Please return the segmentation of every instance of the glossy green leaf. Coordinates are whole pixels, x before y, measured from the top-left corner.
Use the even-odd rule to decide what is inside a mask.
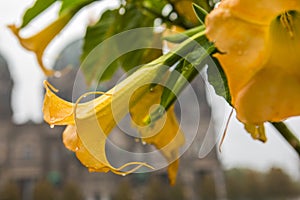
[[[203,9],[208,13],[214,8],[214,4],[213,1],[209,0],[195,0],[193,1],[194,3],[195,4]],[[214,2],[216,2],[215,0]]]
[[[208,14],[206,10],[199,6],[195,4],[193,4],[193,8],[195,13],[201,24],[204,24],[205,18],[207,14]]]
[[[109,79],[120,65],[126,72],[136,67],[138,67],[157,58],[162,54],[161,47],[161,35],[152,31],[141,31],[133,32],[129,35],[127,35],[125,40],[119,41],[115,41],[104,51],[97,55],[90,55],[91,51],[105,40],[116,34],[129,30],[142,27],[152,27],[156,16],[144,9],[143,5],[139,5],[144,1],[129,1],[125,6],[120,8],[126,12],[124,14],[120,14],[119,9],[106,11],[95,25],[88,28],[86,34],[83,50],[82,61],[89,55],[89,59],[93,60],[93,62],[85,63],[82,68],[88,83],[103,81]],[[119,52],[121,52],[113,63],[110,59]],[[127,47],[130,47],[133,51],[122,54]],[[156,49],[146,48],[153,46],[157,47]]]
[[[58,0],[37,0],[33,6],[26,11],[23,17],[23,21],[21,27],[22,28],[26,26],[36,17],[44,11],[49,7],[55,2]]]
[[[116,28],[114,25],[115,18],[116,18],[118,14],[118,10],[106,10],[102,15],[99,21],[94,25],[87,27],[86,35],[85,36],[84,40],[83,53],[81,59],[82,60],[84,60],[91,51],[99,44],[109,37],[115,34],[116,32]]]
[[[218,95],[222,97],[230,104],[231,104],[231,98],[229,89],[226,76],[220,64],[217,59],[212,57],[214,64],[212,65],[208,65],[207,74],[209,83],[213,86],[216,93]]]
[[[166,110],[174,103],[177,97],[186,86],[190,82],[194,79],[206,64],[204,61],[213,50],[213,44],[210,43],[203,37],[207,44],[201,46],[205,46],[205,48],[200,47],[199,45],[195,46],[194,50],[189,53],[177,64],[176,68],[172,72],[167,81],[166,86],[162,94],[160,103],[162,107]],[[160,118],[164,113],[160,108],[152,112],[150,116],[151,120],[156,120]],[[202,41],[202,39],[199,40]]]
[[[205,65],[201,62],[206,58],[207,54],[203,48],[198,48],[193,51],[186,56],[183,61],[179,62],[175,69],[171,75],[167,82],[167,87],[163,93],[162,96],[161,100],[161,104],[164,108],[168,109],[173,103],[176,99],[177,97],[186,86],[188,83],[192,81],[203,67]]]
[[[95,1],[98,1],[96,0],[61,0],[62,2],[62,4],[60,10],[60,14],[64,13],[65,12],[73,12],[71,11],[75,8],[82,7],[91,3]]]
[[[142,6],[145,8],[149,9],[149,12],[153,11],[153,14],[156,13],[162,14],[162,11],[165,6],[169,3],[168,0],[147,0],[139,1],[141,0],[136,0],[137,3],[138,1],[142,2]]]
[[[92,50],[100,44],[106,39],[112,36],[116,33],[115,26],[114,27],[115,20],[118,15],[118,10],[108,10],[103,13],[99,21],[94,25],[88,27],[86,33],[84,41],[83,49],[83,53],[81,57],[82,63],[89,54],[91,55],[88,58],[88,63],[84,63],[81,68],[86,78],[87,83],[90,84],[94,81],[98,82],[100,80],[105,80],[109,79],[119,66],[117,61],[110,61],[111,55],[117,53],[116,45],[110,45],[110,47],[106,47],[110,50],[104,50],[98,49],[99,53],[97,54],[90,54]],[[103,69],[99,69],[102,67]]]
[[[121,43],[119,49],[130,45],[134,45],[137,50],[128,53],[119,58],[122,68],[126,71],[128,71],[143,64],[145,64],[158,57],[162,54],[161,50],[161,35],[148,31],[139,31],[135,34],[130,35],[125,39],[127,40]],[[135,1],[134,0],[135,4],[129,4],[125,7],[126,11],[124,15],[120,16],[119,25],[119,32],[133,29],[143,27],[152,27],[156,16],[145,7],[150,8],[154,5],[153,4],[159,1]],[[144,48],[145,47],[150,47],[155,46],[160,49],[156,49]],[[160,9],[163,9],[162,5]],[[157,9],[160,7],[158,5]]]

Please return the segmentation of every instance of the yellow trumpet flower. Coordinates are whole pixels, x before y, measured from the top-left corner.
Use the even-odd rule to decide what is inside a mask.
[[[276,122],[284,120],[289,117],[300,115],[300,61],[299,57],[300,49],[300,1],[296,0],[276,0],[272,1],[266,0],[255,1],[247,0],[224,0],[206,17],[207,36],[221,52],[214,55],[220,62],[223,68],[227,78],[233,105],[236,110],[238,119],[246,125],[247,130],[258,135],[264,132],[262,127],[264,122],[269,121]],[[263,136],[258,138],[263,140]]]
[[[160,101],[160,97],[164,88],[160,86],[156,86],[151,92],[144,95],[141,103],[130,105],[130,113],[132,118],[133,124],[139,131],[142,137],[142,141],[149,144],[153,144],[157,149],[159,149],[168,162],[171,163],[168,167],[168,172],[170,184],[174,185],[176,181],[176,177],[179,163],[178,159],[179,155],[179,148],[184,145],[185,140],[182,132],[177,121],[174,111],[174,105],[165,113],[165,115],[158,120],[153,124],[145,125],[143,121],[148,114],[152,106],[159,105]],[[136,98],[135,93],[132,98]]]
[[[21,45],[26,49],[35,53],[38,63],[45,75],[50,76],[54,74],[54,71],[45,67],[43,60],[43,55],[45,50],[49,44],[66,25],[71,19],[75,13],[71,12],[67,12],[63,14],[48,26],[42,30],[38,33],[28,38],[24,38],[20,36],[20,32],[21,28],[17,27],[15,26],[17,25],[10,25],[8,26],[10,29],[18,39]]]
[[[63,134],[63,141],[67,149],[75,152],[77,157],[90,171],[105,172],[112,171],[113,173],[125,175],[134,171],[143,166],[153,168],[146,163],[134,162],[128,163],[118,168],[111,166],[107,159],[105,151],[105,145],[107,137],[115,126],[117,122],[121,119],[130,111],[133,116],[138,115],[138,118],[133,117],[135,123],[142,124],[142,120],[146,117],[150,108],[153,104],[158,103],[162,92],[162,86],[158,85],[150,89],[151,81],[159,74],[166,74],[166,70],[162,71],[159,65],[158,66],[142,68],[134,73],[122,82],[101,96],[91,101],[84,103],[72,103],[65,101],[57,96],[54,92],[58,91],[45,81],[46,94],[45,94],[43,111],[45,121],[51,125],[68,125]],[[178,149],[183,145],[184,139],[174,115],[172,109],[170,109],[166,118],[166,122],[158,133],[154,136],[145,139],[145,141],[156,146],[159,149],[169,162],[173,162],[168,169],[170,181],[173,185],[175,183],[178,164]],[[142,135],[151,135],[153,131],[150,127],[148,130],[140,131]],[[137,166],[128,171],[123,171],[124,167],[135,165]],[[152,103],[149,99],[156,99]]]

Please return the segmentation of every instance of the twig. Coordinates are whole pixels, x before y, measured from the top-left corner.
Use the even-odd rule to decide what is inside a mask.
[[[274,122],[272,123],[271,123],[277,130],[285,139],[295,150],[298,154],[300,157],[300,142],[297,136],[295,136],[283,122]]]

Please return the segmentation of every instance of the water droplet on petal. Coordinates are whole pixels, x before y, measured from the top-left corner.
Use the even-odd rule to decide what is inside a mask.
[[[75,151],[78,151],[80,149],[77,147],[76,146]]]
[[[144,141],[142,141],[142,144],[144,145],[148,144]]]
[[[123,172],[122,176],[126,176],[125,172],[124,174]]]
[[[57,71],[55,71],[54,75],[56,78],[60,78],[62,74],[61,72]]]
[[[51,123],[50,128],[54,128],[55,126],[56,125],[52,124]]]

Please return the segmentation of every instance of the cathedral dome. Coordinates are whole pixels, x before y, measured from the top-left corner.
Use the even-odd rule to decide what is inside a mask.
[[[0,53],[0,118],[3,119],[8,119],[10,120],[12,116],[11,100],[11,96],[13,85],[13,81],[11,78],[11,77],[8,65],[6,60]]]

